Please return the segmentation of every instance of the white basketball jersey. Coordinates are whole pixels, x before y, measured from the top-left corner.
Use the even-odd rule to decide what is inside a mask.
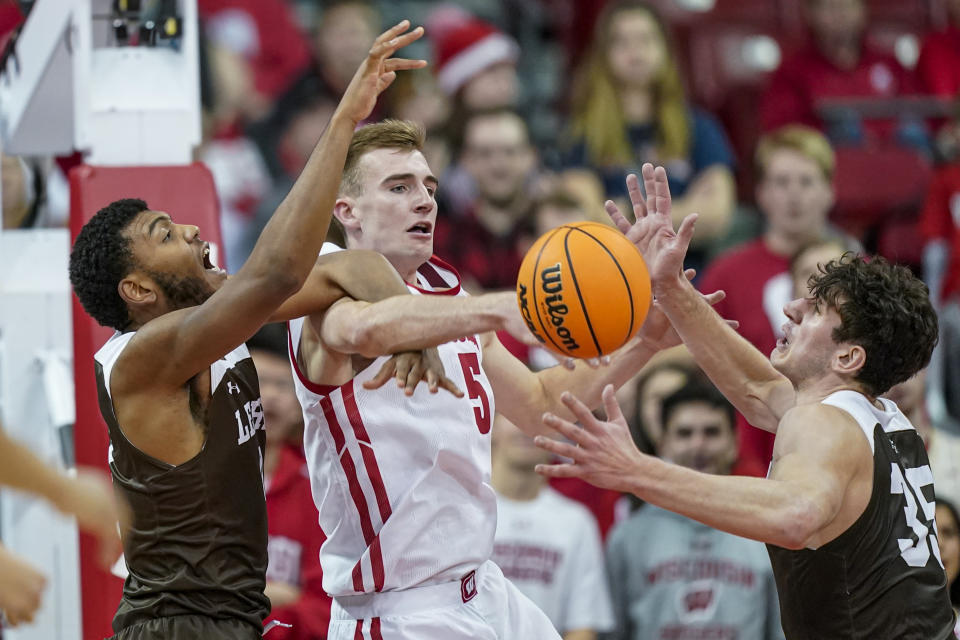
[[[320,526],[328,537],[320,550],[324,591],[334,596],[401,589],[458,579],[490,558],[496,526],[496,497],[490,485],[490,429],[494,412],[493,391],[481,367],[482,353],[477,335],[439,346],[439,351],[447,376],[465,392],[460,400],[443,390],[432,395],[422,383],[410,398],[392,380],[377,390],[366,390],[361,384],[374,376],[388,357],[381,357],[341,387],[312,384],[296,362],[304,318],[289,322],[290,354],[305,425],[304,444]],[[457,272],[434,257],[419,270],[417,285],[407,285],[413,295],[464,295]]]

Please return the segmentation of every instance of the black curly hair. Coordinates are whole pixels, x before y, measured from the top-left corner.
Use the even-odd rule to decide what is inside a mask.
[[[832,333],[836,343],[849,342],[862,346],[866,353],[866,363],[856,376],[869,395],[881,395],[893,386],[908,379],[927,365],[938,339],[938,322],[926,285],[905,267],[892,264],[881,257],[866,259],[848,252],[841,257],[822,266],[820,273],[809,280],[811,294],[818,304],[824,304],[838,312],[842,322]]]
[[[101,325],[123,330],[130,322],[128,307],[118,293],[118,284],[135,266],[129,239],[123,233],[133,219],[140,213],[149,209],[147,203],[140,199],[122,199],[113,202],[98,211],[83,227],[74,242],[70,257],[69,270],[70,279],[73,289],[85,311]]]

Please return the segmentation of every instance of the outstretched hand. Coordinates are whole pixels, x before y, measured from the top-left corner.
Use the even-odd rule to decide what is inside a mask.
[[[427,65],[426,61],[391,57],[399,49],[419,39],[424,33],[422,26],[406,32],[410,25],[409,20],[404,20],[380,35],[374,42],[366,58],[355,74],[342,97],[338,109],[357,125],[372,113],[378,96],[395,80],[397,71],[421,68]]]
[[[640,180],[634,173],[627,176],[627,186],[636,221],[631,224],[612,201],[605,202],[605,209],[615,225],[640,251],[646,263],[655,291],[658,283],[679,277],[683,270],[683,261],[692,236],[697,215],[692,213],[684,218],[678,230],[674,232],[671,214],[672,200],[666,173],[663,167],[655,167],[648,162],[641,167],[644,189],[640,189]]]
[[[419,351],[405,352],[396,354],[386,361],[374,377],[364,382],[362,386],[369,390],[380,388],[390,380],[395,378],[397,386],[404,389],[405,395],[412,396],[419,382],[426,382],[430,393],[435,394],[442,388],[458,398],[463,397],[463,393],[454,382],[445,376],[445,369],[436,347]]]
[[[568,392],[562,393],[561,400],[579,422],[580,426],[551,413],[544,414],[543,423],[571,442],[565,442],[544,436],[537,436],[534,443],[539,447],[571,461],[537,465],[536,471],[547,477],[578,477],[598,487],[631,493],[632,480],[643,470],[644,456],[636,447],[616,399],[613,385],[607,385],[602,392],[603,402],[609,421],[599,421],[585,404]]]
[[[34,617],[42,602],[42,597],[46,584],[46,579],[40,572],[0,545],[0,611],[5,619],[5,626],[15,627],[24,622],[28,623],[33,621]]]

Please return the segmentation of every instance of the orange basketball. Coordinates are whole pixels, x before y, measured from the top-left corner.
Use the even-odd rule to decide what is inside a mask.
[[[650,278],[641,254],[625,236],[614,228],[596,222],[581,222],[558,227],[540,237],[526,254],[519,271],[517,293],[520,310],[531,332],[547,348],[561,355],[579,358],[591,358],[611,353],[626,343],[644,323],[651,301]]]

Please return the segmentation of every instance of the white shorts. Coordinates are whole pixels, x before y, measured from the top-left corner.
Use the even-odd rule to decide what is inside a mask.
[[[327,640],[442,640],[467,639],[494,640],[560,640],[560,636],[544,613],[504,577],[499,567],[489,560],[474,572],[470,572],[459,581],[397,591],[334,598]]]

